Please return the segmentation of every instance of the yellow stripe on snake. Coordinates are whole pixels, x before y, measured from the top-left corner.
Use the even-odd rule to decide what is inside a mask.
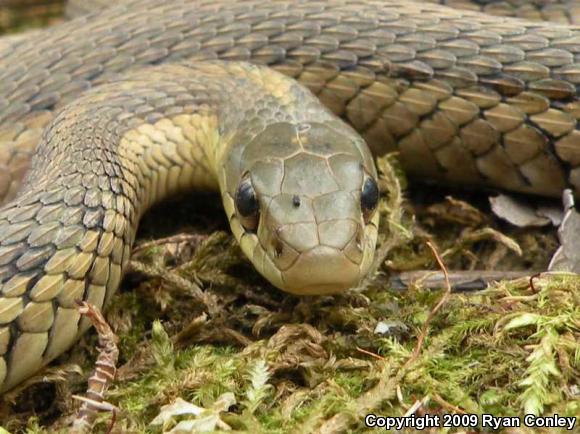
[[[580,190],[580,147],[578,87],[580,80],[580,31],[568,26],[493,17],[432,4],[396,0],[258,1],[130,0],[108,9],[0,45],[0,197],[6,201],[0,212],[0,391],[9,390],[70,347],[89,326],[76,309],[76,300],[87,300],[100,308],[110,300],[119,285],[131,251],[139,218],[149,206],[176,192],[189,189],[219,189],[235,237],[258,271],[278,287],[297,294],[332,293],[353,286],[366,274],[373,257],[378,225],[376,173],[371,155],[398,150],[403,165],[412,176],[455,184],[489,187],[557,197],[564,187]],[[34,151],[29,173],[20,184]]]

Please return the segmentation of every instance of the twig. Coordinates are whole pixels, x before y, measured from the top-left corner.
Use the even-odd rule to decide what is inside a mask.
[[[404,415],[403,417],[410,417],[410,416],[415,414],[419,409],[426,406],[429,401],[429,396],[425,396],[424,398],[420,400],[416,400],[414,404],[410,407]]]
[[[119,351],[117,345],[119,340],[105,320],[98,308],[84,301],[78,303],[79,312],[90,320],[94,326],[98,334],[99,342],[99,354],[95,363],[95,369],[93,375],[89,378],[86,397],[78,396],[73,395],[73,398],[83,402],[71,428],[71,432],[76,433],[83,433],[90,432],[94,423],[96,416],[99,411],[111,411],[113,415],[111,424],[109,428],[110,432],[116,419],[117,408],[105,401],[105,394],[115,377]]]
[[[435,401],[448,410],[450,410],[458,414],[466,414],[466,412],[462,409],[446,401],[439,395],[435,393],[432,397],[434,401]]]
[[[245,336],[241,333],[235,330],[228,327],[223,327],[222,326],[221,331],[222,332],[224,337],[229,338],[230,338],[235,342],[239,344],[244,347],[248,346],[253,343],[253,341]]]
[[[404,402],[402,391],[400,384],[398,384],[396,388],[396,395],[400,405],[404,408],[406,406]]]
[[[356,349],[358,351],[362,353],[377,359],[380,360],[385,360],[385,358],[377,354],[363,349],[357,346]]]
[[[530,276],[530,271],[498,271],[476,270],[461,271],[450,271],[448,277],[454,292],[481,290],[487,288],[490,282],[505,280],[511,280]],[[432,289],[441,288],[444,284],[444,273],[440,271],[428,270],[419,270],[415,271],[402,272],[392,276],[389,280],[390,286],[394,289],[405,289],[415,284],[419,284],[423,288]]]
[[[446,290],[437,304],[430,312],[423,326],[423,328],[418,338],[417,344],[411,357],[407,361],[403,367],[406,367],[413,363],[418,358],[425,338],[428,332],[430,324],[436,314],[446,302],[451,293],[451,286],[448,271],[436,249],[430,241],[427,241],[427,245],[432,251],[438,264],[444,273]]]
[[[176,344],[181,343],[189,338],[200,330],[203,326],[207,324],[208,318],[205,312],[200,315],[196,317],[191,321],[176,334],[171,337],[172,342]]]
[[[207,235],[193,234],[177,234],[169,237],[158,239],[143,243],[137,246],[133,250],[133,255],[137,254],[149,248],[158,246],[166,244],[178,243],[191,242],[198,243],[203,239],[207,238]]]

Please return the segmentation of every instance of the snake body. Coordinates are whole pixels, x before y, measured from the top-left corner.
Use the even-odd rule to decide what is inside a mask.
[[[354,130],[361,134],[375,155],[397,150],[410,175],[457,184],[468,184],[557,197],[564,188],[580,189],[580,133],[577,126],[580,109],[576,88],[580,82],[580,32],[571,27],[501,18],[401,0],[256,1],[130,0],[96,14],[91,14],[0,46],[0,195],[6,202],[0,212],[0,392],[12,388],[72,345],[88,325],[75,308],[75,300],[84,299],[102,308],[116,290],[129,257],[140,215],[152,204],[173,193],[185,189],[219,189],[234,234],[257,269],[279,288],[296,293],[324,293],[345,289],[364,276],[372,258],[376,237],[376,173],[368,150]]]

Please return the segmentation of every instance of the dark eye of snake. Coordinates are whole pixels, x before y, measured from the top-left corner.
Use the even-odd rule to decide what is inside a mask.
[[[236,193],[235,200],[236,207],[241,217],[242,223],[245,228],[249,230],[255,229],[258,223],[259,205],[254,188],[249,180],[243,180],[240,184]]]
[[[361,193],[361,206],[365,220],[368,220],[377,206],[379,198],[379,191],[378,186],[375,180],[371,177],[367,177],[363,185]]]

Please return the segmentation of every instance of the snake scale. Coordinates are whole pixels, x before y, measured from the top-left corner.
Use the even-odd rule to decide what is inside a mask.
[[[82,299],[102,307],[117,289],[128,261],[139,218],[150,205],[173,193],[188,189],[219,189],[234,235],[256,268],[278,287],[299,294],[334,292],[355,284],[366,273],[373,256],[378,224],[376,173],[366,141],[374,155],[398,150],[403,165],[412,176],[455,184],[480,186],[557,197],[565,187],[580,190],[580,109],[577,87],[580,82],[580,31],[573,27],[498,17],[431,4],[396,0],[259,1],[193,0],[128,0],[116,6],[42,31],[0,42],[0,197],[5,202],[0,211],[0,392],[11,389],[71,346],[89,325],[78,313],[74,301]]]

